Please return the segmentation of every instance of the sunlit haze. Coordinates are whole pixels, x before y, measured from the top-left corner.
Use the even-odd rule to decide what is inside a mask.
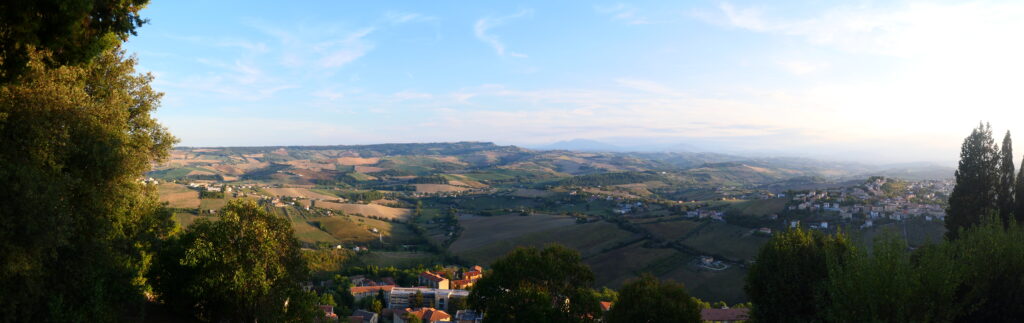
[[[925,161],[953,164],[963,139],[979,121],[991,121],[998,139],[1007,129],[1024,135],[1024,45],[1019,36],[1024,27],[1024,2],[909,2],[867,1],[838,4],[830,1],[751,3],[735,1],[651,2],[467,2],[297,1],[291,2],[157,1],[141,13],[151,21],[125,46],[139,58],[140,69],[155,74],[154,86],[166,95],[156,117],[187,146],[325,145],[406,142],[481,141],[536,147],[573,139],[590,139],[628,150],[679,150],[810,157],[878,163]]]

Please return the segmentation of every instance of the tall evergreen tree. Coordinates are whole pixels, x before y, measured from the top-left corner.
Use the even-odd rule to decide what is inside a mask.
[[[1014,192],[1015,194],[1015,209],[1014,214],[1016,219],[1018,223],[1024,223],[1024,161],[1022,161],[1022,166],[1019,173],[1017,175]]]
[[[997,195],[999,211],[1000,217],[1004,224],[1008,224],[1013,215],[1016,206],[1014,193],[1016,188],[1011,136],[1008,130],[1003,140],[1001,149],[999,153],[1000,162],[999,169],[999,179]]]
[[[999,181],[999,151],[993,139],[990,124],[981,124],[967,137],[962,145],[961,157],[957,171],[955,172],[956,184],[950,196],[946,219],[947,237],[951,239],[956,239],[960,230],[978,224],[982,216],[997,213],[999,209],[997,203],[997,189]]]

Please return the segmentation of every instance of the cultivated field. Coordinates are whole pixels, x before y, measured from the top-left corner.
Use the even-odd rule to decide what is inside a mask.
[[[711,254],[715,254],[727,257],[736,260],[753,260],[762,246],[768,241],[768,237],[753,234],[753,229],[746,228],[719,222],[714,222],[706,226],[702,226],[700,230],[681,242],[687,246]]]
[[[642,242],[637,242],[624,247],[620,248],[585,259],[585,261],[595,273],[596,286],[606,286],[614,288],[620,287],[627,279],[638,276],[653,262],[678,254],[676,250],[664,248],[644,248]]]
[[[666,241],[674,241],[684,237],[702,224],[702,222],[700,222],[682,219],[677,220],[661,222],[653,222],[641,224],[636,224],[640,227],[646,230],[659,239]]]
[[[351,166],[358,165],[370,165],[378,163],[380,160],[380,158],[371,158],[349,157],[336,158],[336,162],[341,165]]]
[[[729,210],[738,212],[742,215],[759,216],[763,216],[780,213],[784,208],[789,199],[769,199],[765,200],[753,200],[741,202],[730,205]]]
[[[517,189],[510,194],[510,195],[518,197],[535,198],[548,197],[554,195],[555,193],[550,191],[535,189]]]
[[[312,225],[303,219],[292,219],[291,222],[295,237],[299,239],[300,241],[310,243],[322,242],[333,243],[338,243],[340,240],[320,229]]]
[[[421,193],[428,193],[451,192],[459,192],[469,190],[469,188],[456,186],[445,184],[413,184],[416,188],[416,192]]]
[[[580,251],[582,256],[587,257],[613,249],[619,245],[640,238],[634,234],[620,229],[613,224],[605,222],[582,224],[576,224],[572,217],[538,214],[529,216],[508,215],[487,217],[481,216],[461,216],[459,223],[465,229],[449,249],[452,253],[469,260],[482,264],[489,264],[497,258],[518,246],[527,246],[542,247],[551,243],[557,243]]]
[[[393,219],[406,220],[411,216],[411,212],[409,209],[401,208],[395,208],[374,204],[361,204],[345,203],[325,202],[321,201],[316,203],[317,207],[341,211],[347,214],[357,214],[369,217],[372,216],[388,219]]]
[[[291,187],[287,188],[267,188],[262,190],[274,196],[287,196],[299,198],[303,198],[327,200],[340,200],[340,198],[336,196],[315,192],[305,188],[298,188]]]
[[[174,208],[198,208],[200,204],[199,193],[183,185],[172,183],[162,183],[157,186],[160,202],[169,202],[169,207]]]

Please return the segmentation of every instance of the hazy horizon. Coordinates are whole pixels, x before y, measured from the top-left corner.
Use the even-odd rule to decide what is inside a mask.
[[[152,3],[141,15],[151,20],[124,47],[139,57],[139,70],[155,74],[154,88],[167,94],[156,116],[186,146],[336,145],[399,142],[485,141],[531,148],[580,138],[626,147],[667,147],[686,144],[697,151],[784,156],[876,163],[929,162],[947,164],[957,159],[961,142],[980,121],[992,121],[997,139],[1008,129],[1024,134],[1024,95],[1015,82],[1024,72],[1024,45],[1011,41],[1023,27],[1024,2],[858,2],[843,4],[792,1],[757,4],[740,1],[705,1],[667,4],[653,1],[582,3],[372,3],[302,2],[282,6],[277,3],[176,1]]]

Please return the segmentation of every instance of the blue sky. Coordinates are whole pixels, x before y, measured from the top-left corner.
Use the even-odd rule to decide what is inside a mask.
[[[1024,135],[1024,64],[1019,32],[1024,29],[1024,4],[1018,2],[776,1],[762,3],[737,1],[539,2],[345,1],[155,1],[142,14],[151,20],[125,47],[139,57],[139,70],[155,74],[154,88],[166,94],[156,117],[188,146],[368,144],[388,142],[493,141],[502,144],[539,145],[581,137],[621,145],[669,146],[683,144],[700,150],[788,155],[880,162],[956,160],[960,141],[979,120],[990,120],[998,131],[1017,130]]]

